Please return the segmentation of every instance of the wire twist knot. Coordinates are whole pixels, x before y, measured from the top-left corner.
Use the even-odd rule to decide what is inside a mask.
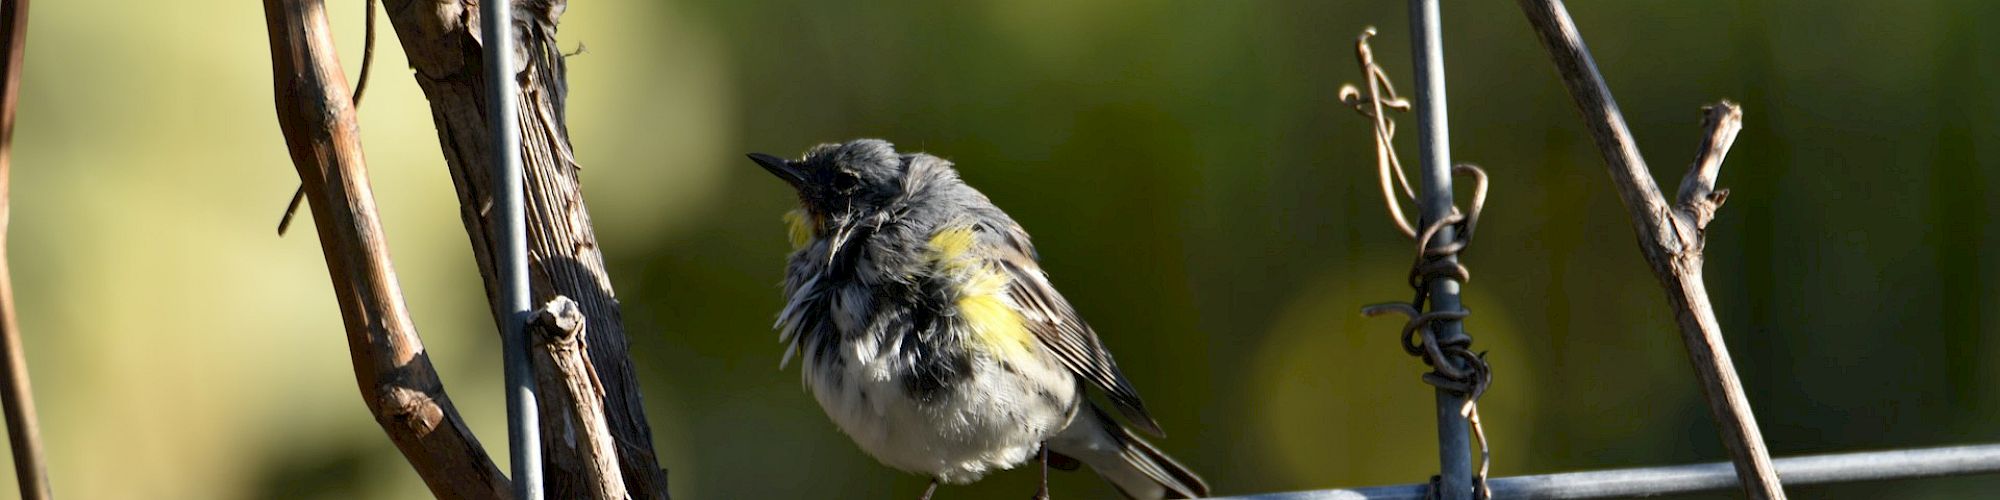
[[[1427,384],[1465,396],[1465,404],[1458,411],[1467,418],[1480,449],[1481,459],[1474,495],[1483,499],[1492,496],[1486,481],[1492,458],[1477,409],[1477,401],[1491,385],[1492,371],[1483,354],[1471,351],[1472,338],[1461,329],[1439,329],[1442,324],[1463,320],[1471,314],[1466,309],[1425,311],[1431,284],[1438,280],[1469,281],[1470,272],[1456,257],[1469,246],[1485,203],[1489,177],[1476,165],[1453,164],[1452,175],[1471,177],[1474,186],[1470,204],[1462,211],[1454,205],[1446,215],[1417,229],[1403,212],[1397,192],[1415,204],[1418,200],[1393,149],[1395,126],[1386,111],[1411,111],[1411,102],[1397,95],[1385,71],[1376,63],[1368,42],[1376,30],[1369,26],[1357,38],[1356,53],[1367,83],[1365,93],[1355,85],[1344,85],[1338,94],[1341,101],[1369,120],[1372,127],[1379,180],[1386,208],[1398,230],[1417,243],[1417,254],[1406,280],[1415,293],[1412,301],[1366,305],[1361,311],[1369,317],[1398,312],[1408,319],[1401,330],[1401,346],[1406,353],[1420,358],[1434,370],[1421,376]],[[1431,492],[1436,496],[1438,477],[1433,476]]]

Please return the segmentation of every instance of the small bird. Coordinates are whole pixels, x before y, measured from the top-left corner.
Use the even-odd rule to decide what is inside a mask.
[[[1024,230],[981,193],[962,181],[950,162],[927,154],[900,154],[886,140],[866,139],[815,146],[798,161],[758,153],[747,156],[796,190],[801,206],[786,215],[792,246],[784,286],[786,302],[774,325],[787,347],[779,367],[800,356],[802,380],[837,426],[886,466],[932,478],[923,498],[929,499],[940,483],[964,484],[1041,457],[1042,481],[1036,498],[1048,498],[1047,468],[1074,470],[1081,461],[1131,498],[1199,498],[1209,490],[1198,476],[1128,430],[1088,399],[1085,387],[1100,391],[1134,426],[1159,436],[1159,427],[1091,328],[1051,285]]]

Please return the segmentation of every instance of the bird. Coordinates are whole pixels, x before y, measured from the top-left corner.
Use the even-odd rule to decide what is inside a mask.
[[[1073,470],[1085,464],[1130,499],[1200,498],[1210,490],[1199,476],[1135,434],[1088,397],[1098,392],[1134,427],[1157,437],[1164,434],[1095,332],[1052,285],[1025,230],[983,194],[963,181],[952,162],[926,153],[898,153],[893,144],[878,138],[817,145],[796,160],[754,152],[747,157],[796,191],[799,207],[785,214],[791,246],[783,282],[784,305],[774,326],[786,347],[779,368],[799,357],[802,382],[836,425],[866,453],[890,468],[929,477],[926,500],[943,484],[963,485],[1039,458],[1043,477],[1035,498],[1048,498],[1048,468]]]

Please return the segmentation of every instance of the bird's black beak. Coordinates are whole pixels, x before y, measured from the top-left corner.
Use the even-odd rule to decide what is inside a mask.
[[[751,153],[746,156],[772,174],[785,181],[795,188],[802,187],[804,180],[803,174],[786,159],[772,155],[760,153]]]

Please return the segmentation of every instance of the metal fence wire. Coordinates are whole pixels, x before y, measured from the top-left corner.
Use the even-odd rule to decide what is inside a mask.
[[[1738,488],[1738,480],[1731,462],[1717,462],[1700,464],[1492,478],[1488,481],[1493,499],[1589,499],[1649,497],[1663,495],[1726,491]],[[2000,445],[1966,446],[1818,455],[1774,459],[1777,471],[1786,485],[1807,485],[2000,473]],[[1277,493],[1220,498],[1239,500],[1420,500],[1436,498],[1429,483],[1390,486]]]
[[[1415,103],[1399,95],[1368,44],[1376,28],[1365,28],[1357,40],[1356,54],[1366,84],[1342,86],[1339,98],[1370,122],[1377,156],[1377,172],[1387,213],[1399,231],[1416,242],[1417,256],[1408,277],[1415,296],[1411,301],[1369,305],[1362,310],[1369,316],[1397,313],[1407,318],[1401,329],[1401,345],[1407,354],[1418,357],[1434,369],[1421,378],[1437,390],[1440,472],[1425,483],[1352,489],[1339,489],[1229,497],[1244,500],[1451,499],[1497,498],[1568,499],[1637,497],[1731,490],[1742,486],[1741,466],[1730,462],[1494,478],[1488,478],[1491,458],[1476,403],[1491,385],[1493,372],[1482,353],[1475,353],[1462,321],[1470,315],[1459,303],[1459,289],[1469,278],[1469,271],[1456,257],[1468,247],[1485,203],[1488,177],[1478,166],[1450,163],[1438,0],[1409,0],[1416,87]],[[1770,461],[1781,481],[1797,485],[1949,476],[2000,472],[2000,444],[1791,457]],[[1420,181],[1414,190],[1393,148],[1396,127],[1388,112],[1416,112],[1419,122]],[[1453,204],[1453,175],[1468,177],[1474,184],[1470,204],[1463,211]],[[1560,0],[1522,1],[1523,6],[1552,9],[1569,36],[1577,36]],[[1754,497],[1784,498],[1772,480],[1769,489],[1745,488]],[[1418,225],[1405,216],[1399,197],[1419,207]],[[1479,445],[1479,469],[1471,469],[1471,439]],[[1744,423],[1754,432],[1755,421]]]

